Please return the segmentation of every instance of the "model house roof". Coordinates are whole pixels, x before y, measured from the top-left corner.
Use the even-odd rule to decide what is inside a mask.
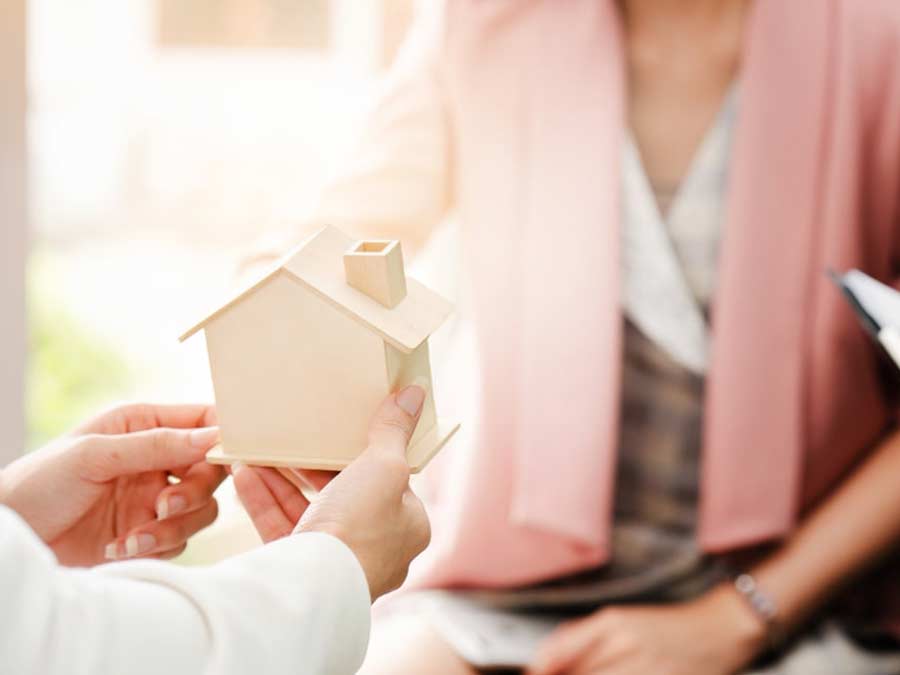
[[[281,274],[286,275],[378,334],[389,343],[405,353],[411,352],[442,324],[452,311],[452,304],[411,277],[406,279],[406,296],[394,308],[390,309],[347,283],[343,258],[345,253],[354,247],[358,242],[334,227],[326,227],[308,239],[283,258],[261,278],[245,288],[181,336],[180,340],[184,341],[203,328],[212,320],[251,294],[275,276]]]

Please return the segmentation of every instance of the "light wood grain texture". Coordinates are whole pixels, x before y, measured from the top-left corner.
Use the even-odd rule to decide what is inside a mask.
[[[184,333],[180,339],[185,340],[203,328],[210,321],[225,312],[260,285],[280,271],[288,272],[338,309],[378,334],[387,342],[405,353],[412,352],[448,318],[453,309],[452,304],[414,279],[407,277],[407,296],[393,309],[384,306],[347,284],[343,260],[343,255],[356,241],[336,228],[326,227],[295,249],[258,280],[212,312],[203,320]]]
[[[343,262],[343,255],[356,241],[334,227],[326,227],[285,263],[284,268],[305,282],[316,291],[333,302],[338,309],[347,313],[381,336],[388,342],[402,351],[409,353],[417,347],[445,321],[452,311],[452,304],[414,279],[407,277],[407,297],[392,309],[385,307],[347,284]]]
[[[407,295],[406,279],[400,241],[380,240],[359,241],[343,256],[346,280],[350,286],[364,293],[389,309],[394,309]]]
[[[389,389],[384,367],[384,340],[334,308],[288,275],[279,274],[208,324],[206,334],[223,442],[232,455],[243,457],[260,453],[272,456],[331,458],[340,461],[350,459],[366,446],[368,419]]]
[[[302,457],[293,458],[261,453],[239,456],[225,450],[224,444],[219,444],[209,451],[206,458],[209,463],[228,465],[238,461],[251,466],[268,466],[278,468],[290,468],[333,471],[340,471],[348,465],[350,461],[330,458]],[[459,423],[438,419],[437,424],[426,434],[415,443],[410,445],[407,451],[407,459],[412,473],[420,473],[454,435],[460,427]],[[295,478],[291,481],[296,482]]]
[[[391,309],[349,285],[344,276],[345,254],[361,247],[335,228],[325,228],[185,335],[205,329],[223,443],[208,454],[209,462],[336,470],[346,467],[366,446],[370,417],[386,395],[414,383],[427,391],[418,425],[407,450],[412,469],[419,472],[457,430],[458,424],[438,420],[433,396],[427,336],[450,310],[449,303],[411,279],[407,296]],[[397,242],[380,242],[364,253],[383,253],[388,266],[400,263],[399,271],[382,270],[388,275],[402,275],[402,256]]]

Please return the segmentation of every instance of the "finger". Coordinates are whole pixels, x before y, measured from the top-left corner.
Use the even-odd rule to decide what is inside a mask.
[[[280,475],[292,484],[302,495],[308,502],[314,501],[323,489],[316,486],[309,480],[301,470],[290,468],[281,467],[276,469]]]
[[[620,673],[622,668],[629,668],[632,664],[638,644],[625,633],[608,633],[604,632],[602,641],[595,641],[571,667],[571,675],[589,675],[595,673]]]
[[[235,487],[240,500],[251,519],[262,540],[267,543],[288,535],[293,531],[293,524],[254,467],[248,467],[242,464],[233,464],[231,468]]]
[[[217,424],[216,411],[213,405],[203,404],[161,405],[139,403],[117,407],[99,416],[94,420],[76,429],[73,434],[79,435],[86,433],[123,434],[163,427],[180,428],[191,428],[212,426]]]
[[[168,480],[171,484],[175,484],[185,479],[189,471],[195,466],[199,465],[200,463],[194,465],[190,465],[183,467],[175,467],[168,470]]]
[[[162,521],[155,521],[130,531],[127,535],[108,545],[106,553],[108,559],[112,553],[117,559],[144,557],[161,554],[182,548],[190,537],[214,522],[218,514],[218,504],[212,499],[201,509]]]
[[[223,467],[202,462],[191,467],[182,477],[178,483],[162,490],[156,499],[156,514],[158,520],[165,520],[178,514],[196,510],[204,506],[227,475]]]
[[[309,487],[318,492],[322,490],[338,475],[337,472],[318,470],[304,470],[296,469],[292,471],[301,478]]]
[[[313,486],[299,470],[285,467],[279,467],[274,469],[285,479],[289,482],[306,497],[310,501],[317,496],[319,490]]]
[[[407,446],[416,426],[426,394],[423,388],[415,385],[411,385],[388,397],[383,401],[370,422],[369,433],[369,449],[376,452],[396,454],[405,458]]]
[[[127,431],[131,432],[164,427],[185,429],[214,426],[217,422],[215,407],[208,404],[184,404],[168,405],[138,404],[133,406],[126,406],[122,411],[128,422],[128,427]]]
[[[582,620],[562,625],[548,637],[540,647],[532,665],[526,675],[556,675],[567,672],[570,667],[595,643],[600,641],[597,629],[589,620]]]
[[[635,656],[627,650],[618,649],[614,650],[604,644],[592,653],[586,655],[566,671],[566,675],[645,675],[657,670],[648,667],[642,660],[633,658]]]
[[[412,514],[412,520],[422,523],[424,526],[420,528],[421,536],[418,546],[419,552],[424,551],[430,543],[432,535],[430,519],[428,517],[427,510],[421,499],[413,492],[411,488],[407,487],[403,494],[401,499],[405,509]]]
[[[151,471],[167,471],[197,463],[203,460],[206,452],[220,439],[217,426],[190,430],[163,428],[120,435],[90,435],[82,437],[78,441],[85,478],[99,482],[107,481],[120,476]]]
[[[258,467],[254,469],[263,481],[280,506],[282,510],[289,520],[296,524],[309,505],[309,501],[304,496],[288,479],[276,470],[268,467]]]
[[[566,675],[623,675],[632,672],[626,658],[620,653],[610,653],[603,646],[594,653],[588,654],[578,660],[566,671]],[[640,675],[644,675],[644,671],[639,671]]]

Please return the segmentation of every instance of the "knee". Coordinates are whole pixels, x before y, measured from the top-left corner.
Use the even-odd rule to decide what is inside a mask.
[[[374,623],[367,657],[358,675],[420,675],[425,672],[431,675],[476,675],[476,671],[463,661],[451,646],[420,616],[394,616],[379,620]]]

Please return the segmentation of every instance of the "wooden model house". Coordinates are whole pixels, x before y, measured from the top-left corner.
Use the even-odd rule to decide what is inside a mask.
[[[432,391],[427,338],[452,312],[450,303],[405,274],[399,241],[357,241],[329,226],[298,247],[265,276],[184,334],[182,342],[203,328],[205,332],[223,443],[209,452],[208,460],[217,463],[241,462],[258,465],[336,470],[344,467],[366,447],[368,421],[386,394],[413,383],[423,386],[428,395],[406,456],[414,472],[422,469],[459,427],[437,418]]]

